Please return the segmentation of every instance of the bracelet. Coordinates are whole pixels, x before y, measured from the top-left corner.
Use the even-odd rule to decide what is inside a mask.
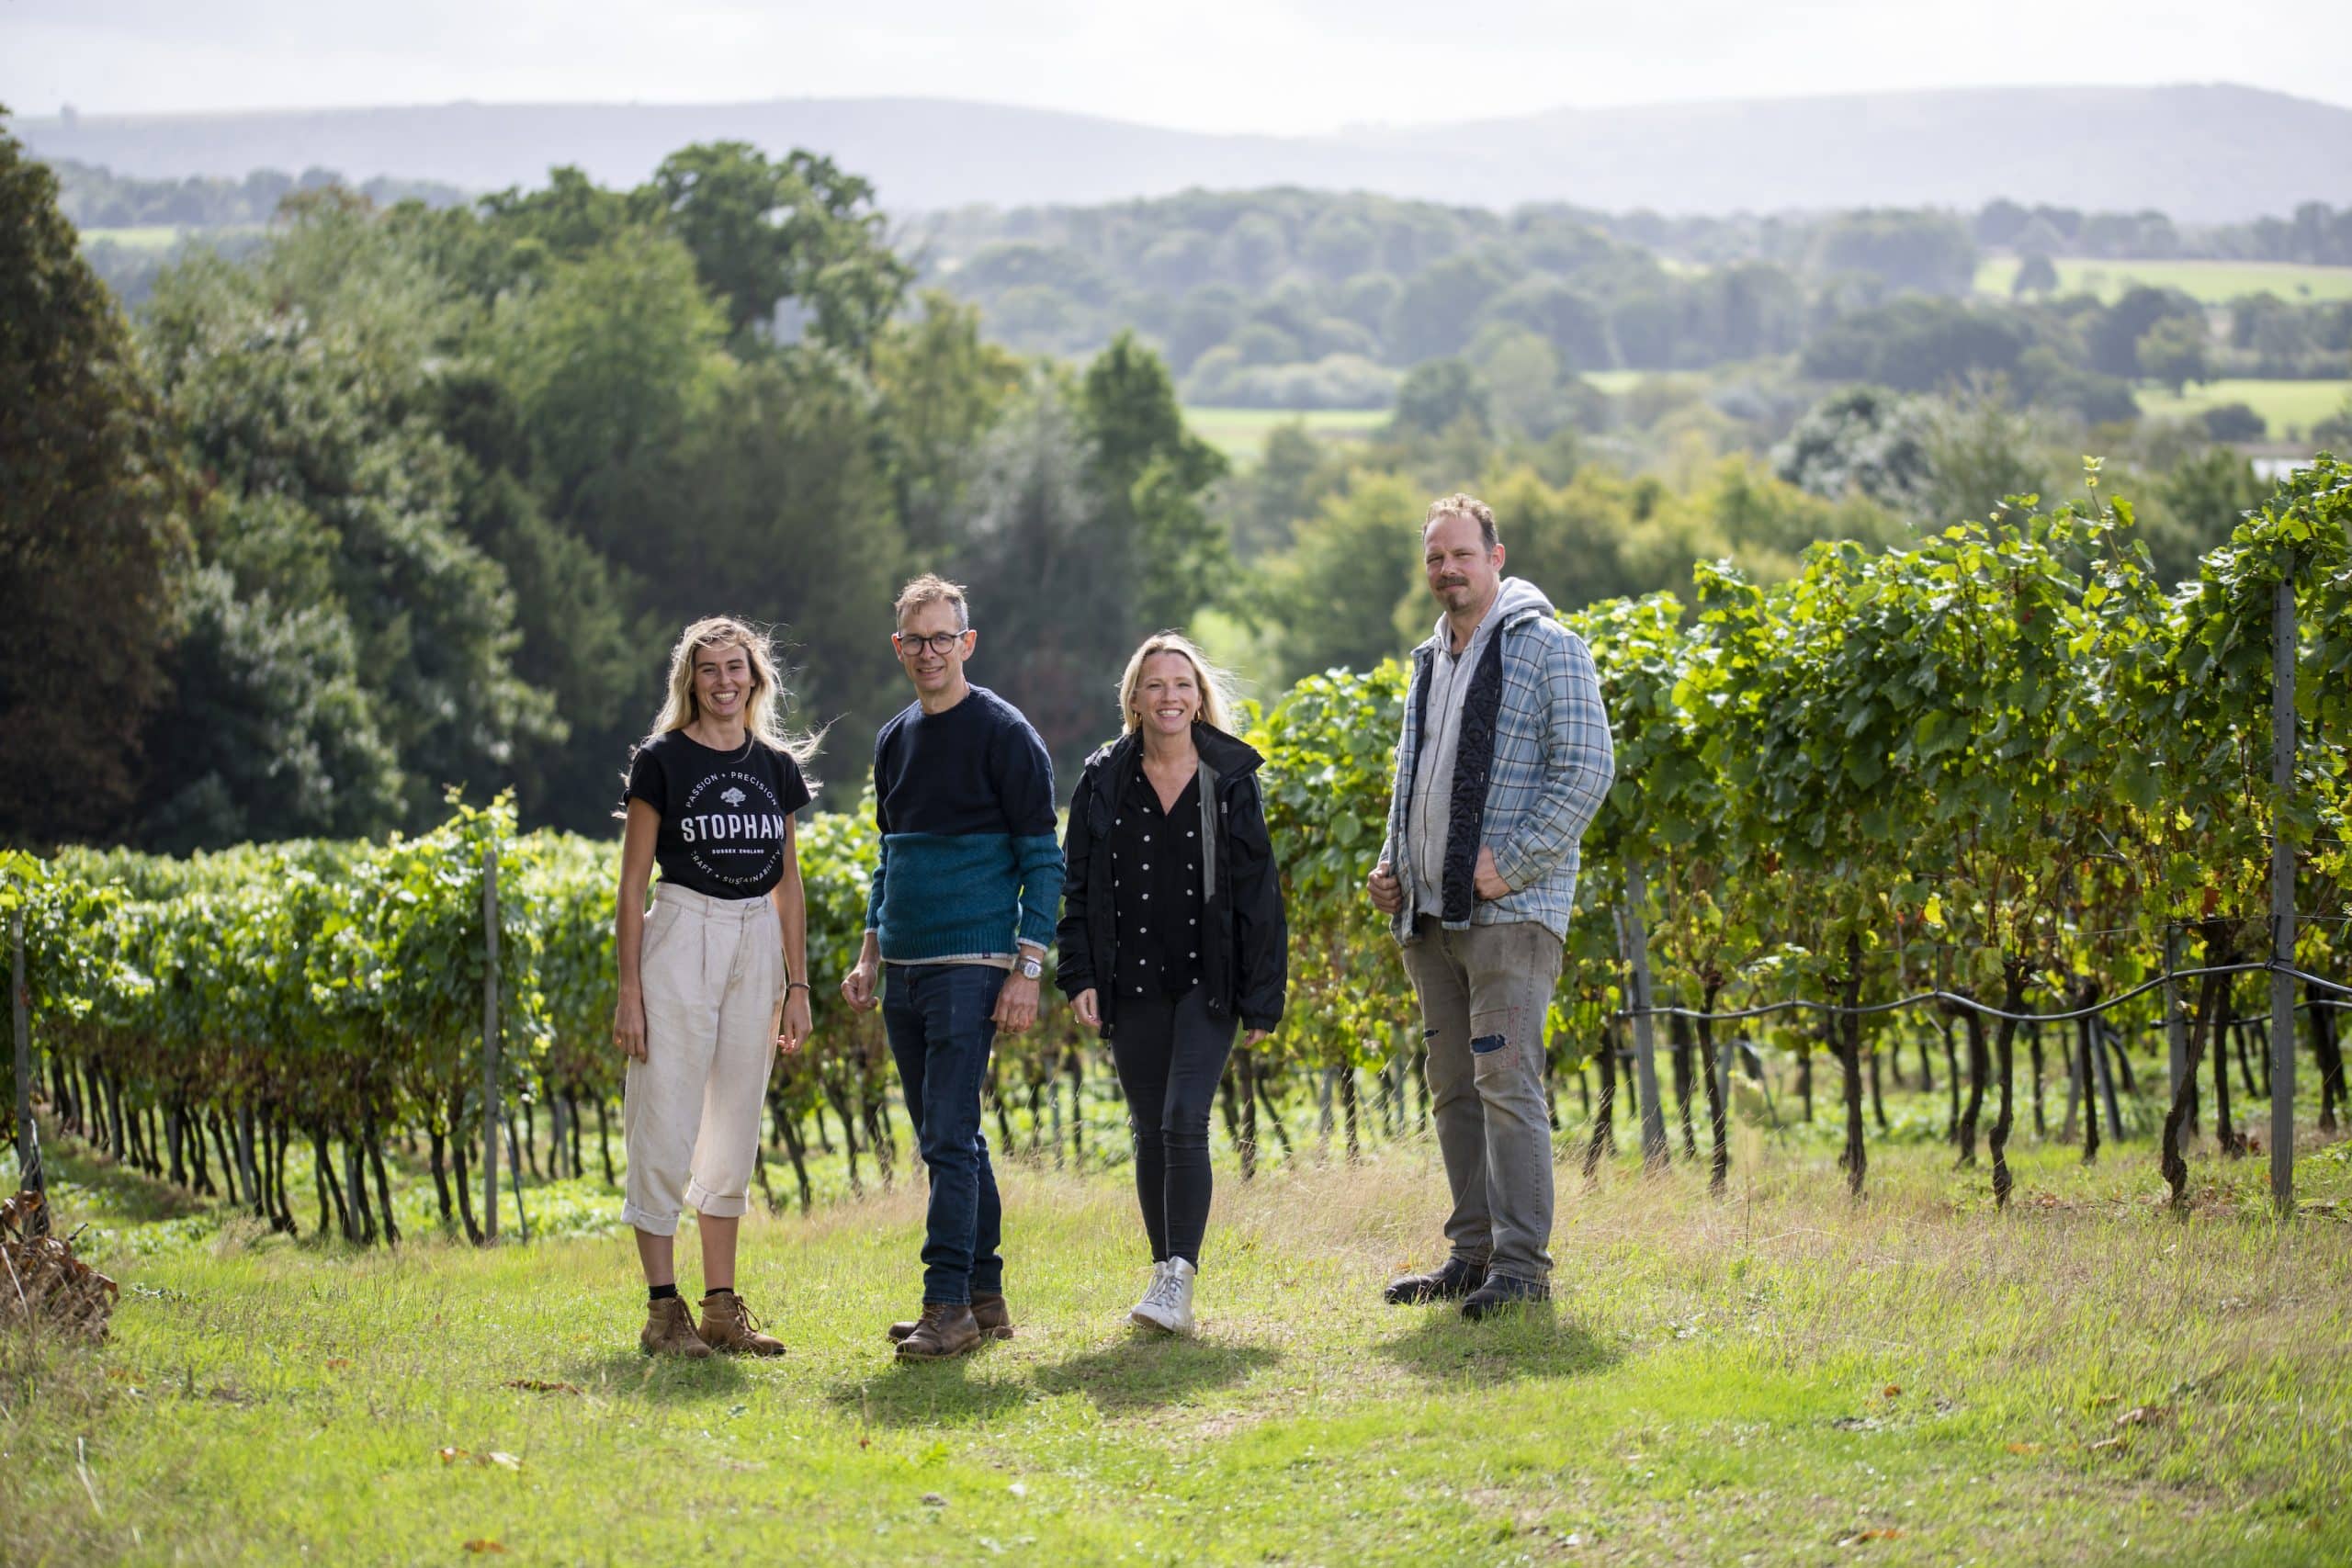
[[[786,989],[797,988],[806,990],[810,988],[808,982],[788,982]]]

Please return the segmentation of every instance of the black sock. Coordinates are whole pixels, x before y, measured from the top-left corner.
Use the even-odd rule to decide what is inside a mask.
[[[677,1299],[678,1293],[675,1283],[649,1286],[649,1303],[657,1303],[663,1300]]]
[[[718,1296],[733,1294],[731,1287],[706,1287],[706,1298]]]

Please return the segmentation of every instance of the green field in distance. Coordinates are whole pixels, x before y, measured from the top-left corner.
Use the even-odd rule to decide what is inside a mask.
[[[1391,412],[1385,409],[1352,410],[1296,410],[1187,406],[1182,412],[1192,430],[1236,462],[1251,462],[1261,455],[1269,434],[1279,424],[1302,421],[1309,433],[1322,438],[1339,440],[1364,438],[1388,421]]]
[[[2203,260],[2106,260],[2095,258],[2053,257],[2062,293],[2091,292],[2110,304],[2131,287],[2143,285],[2180,289],[2205,304],[2222,304],[2240,296],[2267,291],[2285,299],[2299,301],[2352,299],[2352,267],[2294,264]],[[2007,299],[2020,262],[2013,255],[1990,255],[1981,260],[1974,282],[1977,293]]]
[[[79,231],[85,243],[106,242],[131,249],[162,251],[170,249],[180,238],[182,231],[178,226],[167,224],[109,228],[88,228]]]
[[[2190,386],[2177,398],[2165,389],[2143,387],[2135,393],[2143,416],[2178,419],[2221,405],[2242,402],[2253,408],[2268,424],[2270,437],[2285,439],[2290,429],[2300,433],[2341,409],[2352,395],[2352,380],[2299,380],[2226,378]]]

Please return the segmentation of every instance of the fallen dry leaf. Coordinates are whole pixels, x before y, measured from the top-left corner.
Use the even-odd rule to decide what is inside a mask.
[[[2041,1451],[2043,1444],[2030,1442],[2010,1442],[2006,1445],[2007,1450],[2014,1454],[2030,1454]]]
[[[579,1386],[570,1382],[533,1379],[513,1379],[504,1382],[502,1386],[523,1391],[580,1394],[584,1393]]]
[[[469,1461],[478,1465],[493,1465],[519,1471],[522,1462],[516,1455],[497,1450],[478,1454],[459,1448],[445,1446],[436,1451],[444,1465],[462,1460]]]
[[[2090,1402],[2092,1408],[2102,1408],[2120,1402],[2120,1396],[2112,1394],[2094,1395]]]
[[[2126,1440],[2120,1437],[2112,1437],[2088,1445],[2088,1451],[2096,1452],[2123,1449]]]
[[[347,1358],[330,1358],[324,1364],[331,1369],[341,1369],[347,1368],[352,1364]]]
[[[1884,1386],[1882,1392],[1883,1397],[1892,1398],[1899,1396],[1902,1391],[1899,1385],[1890,1383]]]
[[[2172,1414],[2167,1407],[2137,1406],[2124,1413],[2116,1419],[2115,1425],[2119,1427],[2162,1425]]]
[[[505,1553],[508,1550],[499,1541],[493,1539],[476,1539],[464,1541],[464,1551],[474,1553]]]
[[[1876,1528],[1863,1530],[1840,1539],[1836,1544],[1843,1546],[1863,1543],[1871,1541],[1901,1539],[1904,1533],[1901,1529],[1894,1528]]]
[[[10,1287],[0,1293],[0,1324],[29,1326],[37,1324],[96,1344],[107,1339],[108,1320],[119,1292],[119,1285],[75,1257],[72,1238],[50,1235],[46,1199],[42,1193],[24,1190],[0,1203],[0,1268]]]

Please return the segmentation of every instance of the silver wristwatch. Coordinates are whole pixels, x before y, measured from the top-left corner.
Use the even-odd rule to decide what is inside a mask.
[[[1019,956],[1018,973],[1026,979],[1036,980],[1042,976],[1043,964],[1041,957],[1034,953],[1024,953]]]

